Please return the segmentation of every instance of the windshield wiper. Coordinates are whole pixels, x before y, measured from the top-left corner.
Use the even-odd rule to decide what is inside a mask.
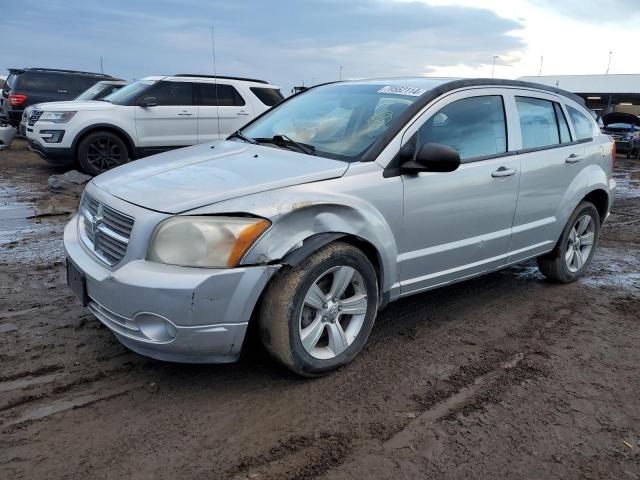
[[[231,134],[228,138],[229,139],[234,138],[238,138],[248,143],[255,144],[257,143],[257,141],[244,135],[241,130],[237,130],[237,131]]]
[[[271,143],[276,145],[293,147],[300,152],[310,155],[315,155],[315,147],[311,145],[295,141],[289,137],[283,134],[274,135],[272,138],[258,138],[254,139],[259,143],[261,142],[266,143]]]

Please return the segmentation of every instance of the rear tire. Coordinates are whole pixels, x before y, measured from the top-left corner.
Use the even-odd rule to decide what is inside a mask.
[[[129,156],[127,146],[123,140],[117,135],[108,131],[101,130],[89,134],[80,141],[77,152],[77,157],[78,163],[82,170],[90,175],[95,176],[128,162]]]
[[[559,283],[572,283],[582,276],[590,264],[597,246],[600,230],[600,217],[597,209],[591,202],[583,201],[578,206],[570,217],[556,246],[552,252],[536,259],[541,272],[548,280]]]
[[[378,302],[378,290],[376,272],[366,256],[358,249],[346,243],[335,242],[312,254],[296,267],[285,267],[267,288],[261,308],[259,322],[260,336],[267,351],[278,361],[299,375],[313,377],[325,374],[349,362],[361,351],[367,340],[375,320]]]

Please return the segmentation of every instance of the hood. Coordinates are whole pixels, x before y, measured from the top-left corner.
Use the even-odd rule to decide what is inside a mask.
[[[611,124],[620,123],[626,123],[635,125],[640,127],[640,117],[629,113],[618,112],[614,112],[605,115],[601,118],[605,126],[605,127]]]
[[[108,110],[115,108],[115,105],[108,102],[100,101],[63,101],[61,102],[51,102],[39,104],[38,109],[45,111],[85,111]]]
[[[289,186],[340,177],[348,170],[348,162],[307,155],[283,149],[231,141],[223,141],[175,150],[136,161],[107,172],[94,178],[93,183],[99,188],[123,200],[145,208],[166,213],[179,213],[241,196]]]

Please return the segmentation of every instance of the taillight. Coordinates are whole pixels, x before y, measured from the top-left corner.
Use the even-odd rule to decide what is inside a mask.
[[[8,100],[11,106],[16,106],[20,105],[26,101],[27,97],[27,95],[21,94],[10,94],[8,98]]]
[[[616,166],[616,155],[618,154],[616,151],[616,141],[612,139],[611,146],[611,159],[612,157],[611,164],[611,170],[615,170]]]
[[[615,140],[611,137],[612,149],[612,170],[615,169],[616,165],[616,159],[617,153]]]

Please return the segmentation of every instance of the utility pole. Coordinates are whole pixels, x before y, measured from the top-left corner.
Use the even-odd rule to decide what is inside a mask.
[[[339,79],[341,82],[342,78],[342,72],[344,67],[341,65],[339,68]]]
[[[105,73],[103,71],[103,58],[104,57],[100,56],[100,70],[101,74]]]
[[[613,51],[610,51],[609,54],[609,58],[606,73],[608,75],[610,71],[611,62],[613,53]]]
[[[494,77],[496,61],[499,57],[500,56],[494,55],[493,58],[492,71],[491,76],[492,80]]]
[[[538,74],[538,76],[541,76],[543,68],[543,64],[544,58],[542,55],[540,58],[540,66]]]

